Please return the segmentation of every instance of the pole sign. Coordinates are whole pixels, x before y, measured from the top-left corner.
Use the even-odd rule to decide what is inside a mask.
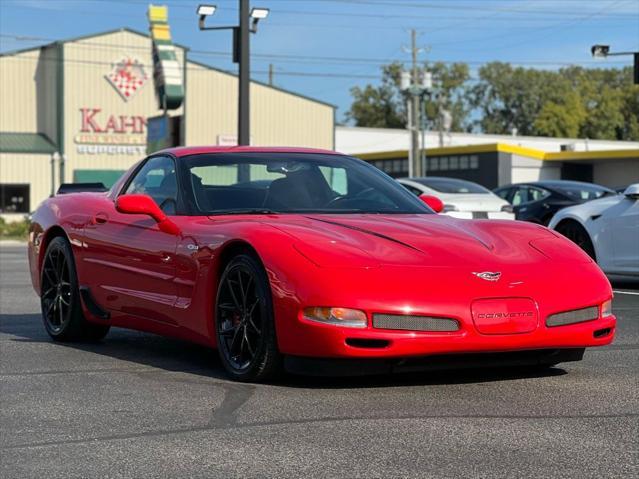
[[[153,76],[156,94],[158,100],[159,108],[165,110],[172,110],[180,107],[184,99],[183,71],[178,61],[174,46],[172,42],[168,20],[168,6],[149,5],[148,16],[152,41],[152,52],[154,68]]]

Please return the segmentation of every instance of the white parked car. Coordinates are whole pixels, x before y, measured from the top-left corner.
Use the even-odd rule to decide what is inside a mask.
[[[549,227],[569,238],[595,259],[604,272],[611,275],[630,276],[639,276],[639,183],[628,186],[623,194],[606,197],[563,209],[557,212],[549,223]]]
[[[454,217],[468,219],[515,219],[512,205],[489,190],[476,183],[460,179],[441,177],[425,177],[421,178],[403,178],[397,180],[406,188],[418,196],[426,195],[438,197],[444,204],[442,214],[446,214]]]

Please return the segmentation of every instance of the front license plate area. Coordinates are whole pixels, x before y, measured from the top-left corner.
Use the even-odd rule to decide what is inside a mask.
[[[476,328],[482,334],[518,334],[532,332],[538,327],[538,312],[537,307],[534,301],[528,298],[496,298],[494,299],[483,299],[474,301],[471,306],[472,317]]]

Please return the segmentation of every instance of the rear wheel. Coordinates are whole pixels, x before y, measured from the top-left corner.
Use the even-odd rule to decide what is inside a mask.
[[[240,254],[231,260],[224,270],[219,283],[216,304],[216,331],[218,350],[223,366],[232,378],[241,381],[264,381],[276,375],[281,370],[281,356],[277,348],[272,302],[268,280],[262,265],[252,256],[247,254]]]
[[[596,257],[593,244],[587,231],[577,222],[569,220],[561,223],[557,226],[556,231],[568,238],[576,244],[589,255],[592,259],[596,261]]]
[[[46,250],[41,273],[41,306],[44,325],[48,334],[56,341],[90,340],[94,341],[101,339],[107,334],[110,328],[108,325],[101,325],[88,322],[84,317],[82,311],[77,277],[72,250],[65,238],[57,237],[51,241]]]

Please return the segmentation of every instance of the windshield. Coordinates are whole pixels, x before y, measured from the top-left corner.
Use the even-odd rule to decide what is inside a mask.
[[[580,202],[585,201],[593,200],[604,196],[617,194],[615,192],[606,188],[596,185],[582,184],[576,184],[574,185],[561,185],[560,190],[568,196]]]
[[[188,199],[196,211],[202,214],[265,213],[341,213],[428,214],[433,212],[424,203],[378,169],[358,159],[337,155],[298,153],[224,153],[188,156],[182,159],[185,166],[184,176]]]
[[[419,178],[410,180],[421,184],[441,193],[460,194],[487,194],[491,192],[480,185],[469,181],[445,178]]]

